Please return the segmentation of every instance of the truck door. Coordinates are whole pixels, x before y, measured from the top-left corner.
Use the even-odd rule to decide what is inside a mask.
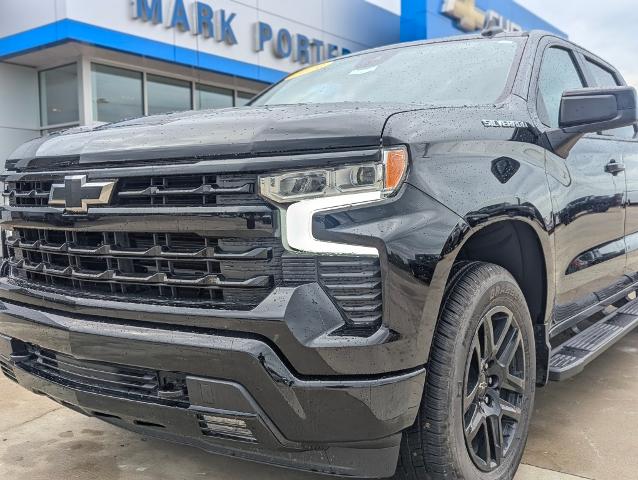
[[[626,274],[634,280],[638,280],[638,140],[636,140],[636,126],[631,126],[598,133],[598,139],[607,141],[614,150],[620,168],[624,168],[627,187],[625,233],[626,250],[627,254]],[[583,59],[586,72],[591,82],[600,87],[609,87],[626,85],[621,75],[612,67],[601,60],[585,53]]]
[[[596,134],[590,134],[581,139],[573,149],[567,159],[563,159],[548,150],[546,163],[554,213],[556,259],[555,263],[556,297],[552,334],[557,334],[585,317],[603,301],[621,290],[627,279],[624,274],[626,260],[624,234],[625,210],[625,173],[615,144]],[[570,44],[552,39],[542,49],[535,92],[536,115],[541,129],[557,128],[561,97],[564,91],[591,86],[583,64],[582,53],[574,50]]]

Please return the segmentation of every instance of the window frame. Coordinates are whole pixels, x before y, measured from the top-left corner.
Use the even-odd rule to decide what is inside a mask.
[[[539,41],[535,55],[531,78],[528,93],[528,110],[534,124],[542,133],[553,128],[546,125],[540,117],[537,106],[539,89],[540,72],[545,56],[546,51],[551,48],[562,48],[570,53],[578,71],[586,87],[595,87],[596,83],[593,79],[593,75],[589,72],[586,59],[592,60],[597,64],[606,68],[612,72],[617,80],[621,80],[623,85],[626,85],[624,79],[613,66],[580,47],[568,41],[552,36],[548,35]],[[596,138],[602,140],[607,140],[633,142],[638,142],[638,131],[633,138],[620,137],[613,135],[607,135],[599,133],[589,133],[585,134],[585,138]]]
[[[583,88],[588,87],[588,80],[583,70],[578,58],[578,52],[567,42],[560,41],[552,38],[549,42],[540,49],[540,54],[538,58],[537,63],[534,69],[532,96],[530,99],[530,107],[533,112],[532,116],[538,125],[545,130],[549,130],[554,128],[546,123],[541,114],[538,107],[538,103],[541,97],[540,92],[540,77],[542,69],[547,53],[552,49],[560,49],[568,53],[583,84]]]
[[[44,68],[37,70],[38,88],[38,105],[39,129],[41,134],[47,133],[51,130],[56,130],[78,126],[81,124],[82,100],[81,92],[82,88],[81,64],[81,60],[79,59],[73,62],[68,62],[52,66],[48,66]],[[76,94],[78,105],[78,120],[76,121],[53,124],[47,123],[45,124],[43,120],[42,109],[43,94],[41,80],[41,74],[53,70],[74,65],[75,65],[76,66],[77,84],[77,90]]]
[[[611,74],[615,81],[617,86],[627,86],[626,82],[618,70],[616,69],[610,64],[588,52],[584,52],[582,56],[583,65],[588,82],[591,86],[595,87],[599,86],[595,76],[592,71],[590,64],[595,65]],[[632,138],[616,135],[612,133],[618,129],[597,132],[597,135],[604,138],[627,141],[634,141],[638,140],[638,126],[634,123],[634,134]]]

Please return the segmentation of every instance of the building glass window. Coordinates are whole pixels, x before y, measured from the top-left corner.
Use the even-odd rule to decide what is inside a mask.
[[[196,87],[196,95],[198,102],[198,109],[211,109],[231,107],[235,104],[233,99],[234,95],[234,90],[199,84]]]
[[[148,74],[147,81],[148,116],[149,115],[188,110],[192,109],[191,100],[191,83],[188,81]]]
[[[244,106],[256,95],[252,93],[237,91],[236,102],[236,106],[239,107]]]
[[[41,126],[77,123],[79,120],[78,87],[78,77],[77,64],[72,64],[48,70],[39,72]]]
[[[120,68],[96,64],[92,64],[93,99],[93,119],[102,122],[115,122],[130,118],[138,117],[144,115],[143,100],[142,73]]]

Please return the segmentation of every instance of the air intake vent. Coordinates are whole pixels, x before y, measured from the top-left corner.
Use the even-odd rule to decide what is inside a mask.
[[[39,377],[76,389],[118,397],[142,400],[152,403],[156,403],[180,406],[187,406],[189,401],[185,388],[182,395],[173,395],[167,399],[164,390],[177,391],[176,385],[180,384],[185,385],[184,375],[163,373],[130,366],[82,360],[55,352],[28,345],[27,350],[29,354],[26,360],[19,362],[20,367]]]
[[[381,324],[383,311],[381,269],[379,259],[375,257],[361,256],[307,256],[287,254],[282,259],[282,265],[284,284],[292,286],[317,281],[333,299],[343,314],[347,324],[344,328],[339,330],[337,334],[346,335],[368,336],[379,328]]]
[[[1,355],[0,356],[0,369],[5,376],[11,380],[17,383],[17,379],[14,372],[13,368],[9,360],[5,357]]]
[[[235,417],[218,415],[197,414],[199,425],[203,435],[208,436],[230,439],[253,443],[258,442],[250,429],[247,423],[244,419]]]

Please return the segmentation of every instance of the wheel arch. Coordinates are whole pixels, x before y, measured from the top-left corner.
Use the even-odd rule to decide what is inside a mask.
[[[510,272],[520,286],[527,301],[534,326],[537,358],[537,379],[540,386],[547,382],[550,347],[548,337],[548,327],[552,314],[555,284],[554,273],[554,250],[551,235],[537,218],[507,216],[491,218],[471,226],[469,222],[462,226],[449,238],[440,261],[435,270],[431,286],[436,294],[429,297],[424,313],[426,323],[433,326],[435,332],[445,299],[446,289],[460,262],[465,261],[480,261],[497,264]],[[428,362],[430,353],[431,344],[428,348]]]

